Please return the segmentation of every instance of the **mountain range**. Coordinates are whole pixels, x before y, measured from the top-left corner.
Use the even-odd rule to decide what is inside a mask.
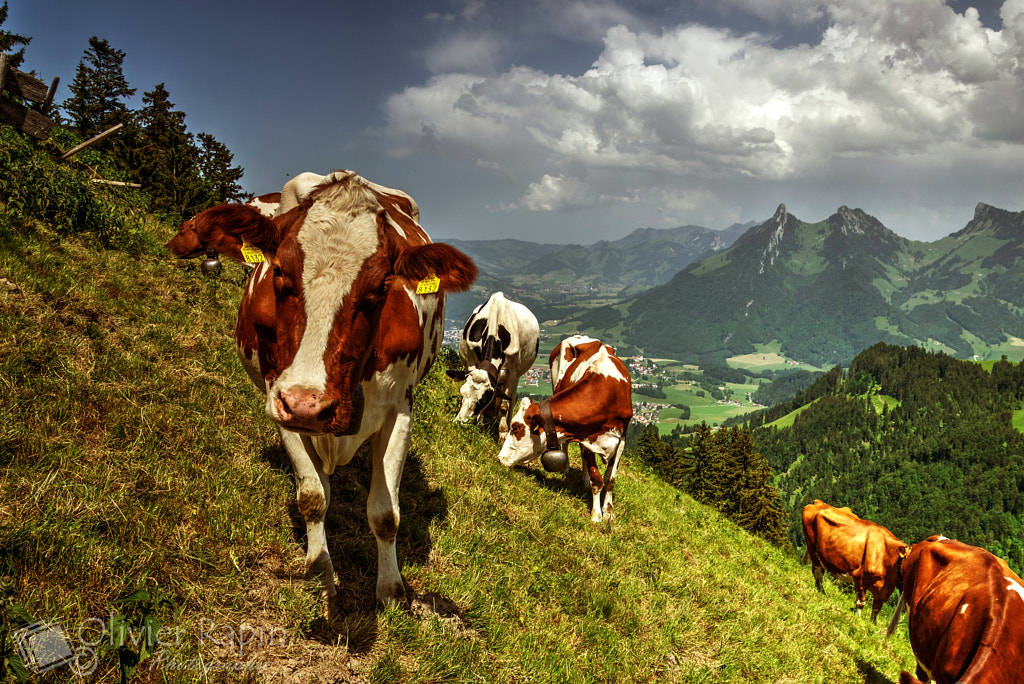
[[[912,241],[899,236],[864,211],[843,206],[824,221],[807,224],[780,206],[772,218],[747,230],[734,244],[686,267],[669,281],[612,305],[595,308],[581,316],[578,328],[601,337],[613,330],[620,343],[651,356],[687,359],[720,359],[761,350],[759,345],[776,343],[785,356],[818,365],[847,364],[858,352],[878,342],[920,346],[963,358],[992,357],[1024,350],[1024,212],[1011,212],[979,203],[972,220],[960,231],[934,242]]]
[[[543,318],[552,317],[562,318],[565,312],[556,308],[569,296],[576,301],[580,293],[614,299],[620,299],[668,282],[679,271],[706,256],[727,248],[755,222],[749,222],[718,230],[690,225],[667,229],[639,228],[619,240],[598,242],[588,246],[577,244],[547,244],[508,239],[502,240],[443,240],[468,254],[477,264],[480,274],[473,293],[448,297],[448,318],[463,321],[480,300],[482,292],[502,291],[527,305]],[[556,310],[544,314],[554,303]]]

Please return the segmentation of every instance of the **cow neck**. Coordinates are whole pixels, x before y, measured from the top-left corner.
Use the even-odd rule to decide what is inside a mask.
[[[553,450],[558,450],[559,446],[555,425],[549,398],[539,402],[538,407],[540,415],[544,423],[544,427],[546,436],[546,449],[550,451]]]
[[[485,360],[477,364],[477,368],[484,371],[488,376],[493,386],[497,387],[498,375],[499,371],[495,365],[489,360]]]

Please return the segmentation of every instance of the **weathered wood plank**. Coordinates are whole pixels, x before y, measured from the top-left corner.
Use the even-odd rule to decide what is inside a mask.
[[[20,104],[5,98],[0,98],[0,120],[37,139],[45,139],[54,125],[54,122],[45,116]]]
[[[35,77],[15,69],[8,68],[6,72],[6,76],[3,88],[9,93],[20,98],[34,102],[42,102],[46,99],[49,89],[47,85]]]

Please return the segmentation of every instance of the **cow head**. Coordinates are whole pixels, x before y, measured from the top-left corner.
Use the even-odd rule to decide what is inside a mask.
[[[454,379],[463,381],[460,391],[462,403],[454,422],[469,423],[478,419],[496,400],[511,400],[501,389],[498,380],[499,372],[492,363],[484,362],[477,367],[463,371],[453,370],[447,371],[448,376]]]
[[[252,324],[258,338],[259,364],[267,389],[266,414],[281,427],[306,434],[353,434],[359,430],[363,401],[361,382],[378,370],[374,352],[385,308],[393,320],[423,297],[443,297],[446,291],[465,291],[475,279],[476,267],[464,254],[445,244],[432,244],[412,218],[412,207],[403,208],[399,197],[381,198],[371,186],[353,173],[319,187],[293,209],[272,220],[245,206],[225,205],[202,212],[166,246],[181,257],[194,255],[188,233],[193,231],[206,250],[213,244],[229,257],[239,258],[243,240],[263,251],[266,263],[251,276]],[[417,294],[417,284],[428,280],[436,293]],[[422,337],[423,319],[419,319],[420,329],[401,332]]]
[[[544,426],[544,421],[537,404],[533,403],[529,398],[524,398],[521,403],[509,426],[509,432],[498,455],[499,461],[504,465],[509,467],[531,461],[540,456],[547,447],[547,441]]]

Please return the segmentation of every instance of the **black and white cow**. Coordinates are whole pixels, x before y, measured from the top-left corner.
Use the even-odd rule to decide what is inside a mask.
[[[539,324],[535,316],[526,306],[508,299],[500,292],[496,292],[484,303],[476,308],[467,322],[460,342],[459,355],[467,370],[461,371],[448,370],[449,377],[464,381],[460,391],[463,401],[455,421],[465,423],[478,421],[483,415],[499,415],[499,436],[502,440],[507,433],[509,420],[516,403],[518,382],[535,361],[539,344]]]

